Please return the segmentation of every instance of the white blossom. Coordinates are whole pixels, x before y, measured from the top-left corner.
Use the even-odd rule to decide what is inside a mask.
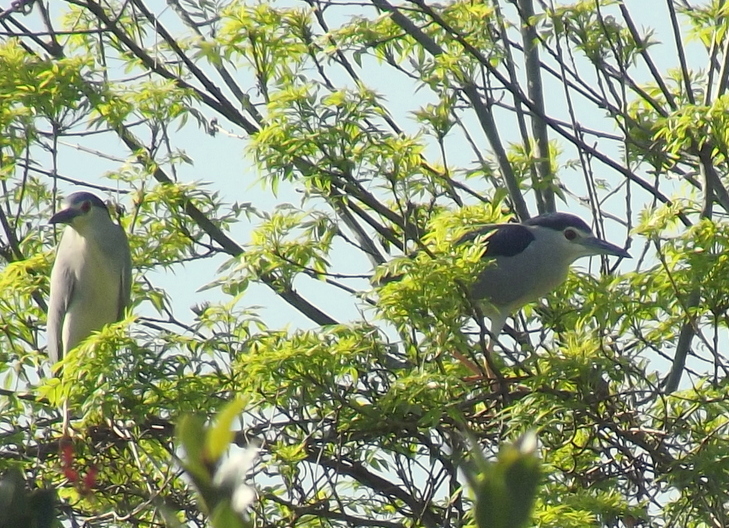
[[[213,480],[213,485],[229,495],[231,506],[236,513],[244,515],[248,507],[252,504],[256,497],[256,492],[252,487],[246,484],[246,476],[253,466],[260,450],[259,446],[250,446],[242,451],[235,454],[228,454],[227,458],[221,463],[215,473]]]

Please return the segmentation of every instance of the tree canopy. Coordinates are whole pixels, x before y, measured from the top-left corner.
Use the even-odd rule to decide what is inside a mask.
[[[725,2],[587,0],[571,3],[524,0],[360,0],[167,0],[16,0],[0,11],[0,374],[0,470],[33,488],[57,491],[57,516],[69,526],[206,526],[205,461],[197,450],[204,421],[220,413],[236,432],[222,442],[261,448],[249,476],[257,495],[250,508],[250,522],[259,527],[482,527],[464,476],[474,446],[488,458],[529,430],[535,432],[543,470],[531,523],[540,527],[729,527],[726,493],[729,483],[727,312],[729,305],[729,111],[729,8]],[[469,374],[454,352],[480,362],[490,336],[467,290],[483,263],[479,247],[453,244],[476,225],[528,218],[559,209],[580,214],[598,235],[631,249],[632,261],[583,260],[557,292],[514,315],[494,351],[500,383],[464,381]],[[133,308],[125,319],[93,335],[65,358],[53,376],[45,352],[45,312],[50,270],[59,233],[46,224],[62,197],[77,186],[116,202],[115,214],[129,235],[134,265]],[[69,401],[72,436],[63,437],[60,404]]]

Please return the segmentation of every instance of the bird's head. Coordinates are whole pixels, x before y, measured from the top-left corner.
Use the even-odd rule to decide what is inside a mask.
[[[632,258],[625,249],[596,237],[586,223],[578,217],[567,213],[550,213],[535,217],[525,222],[526,226],[532,226],[532,231],[535,237],[544,237],[559,250],[560,254],[565,256],[571,262],[582,257],[600,255],[610,255],[625,258]]]
[[[107,207],[104,202],[95,195],[87,192],[76,192],[69,195],[64,201],[64,208],[52,216],[49,221],[50,224],[64,224],[79,228],[88,225],[101,218],[109,219],[110,217]]]

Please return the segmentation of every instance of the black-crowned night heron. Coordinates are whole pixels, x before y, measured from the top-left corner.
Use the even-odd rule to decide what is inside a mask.
[[[503,329],[507,318],[528,303],[535,301],[551,292],[566,279],[571,264],[579,258],[587,256],[610,255],[630,259],[630,254],[622,248],[595,237],[590,228],[582,219],[571,214],[557,212],[541,215],[520,223],[488,225],[468,233],[459,239],[457,244],[472,243],[480,241],[486,245],[483,258],[492,260],[472,284],[470,292],[473,299],[479,302],[485,315],[491,322],[488,352],[493,350],[494,343]],[[473,370],[478,368],[459,353],[457,357]]]
[[[570,265],[579,258],[587,256],[610,255],[630,259],[630,254],[622,248],[595,237],[590,228],[582,219],[571,214],[558,212],[538,216],[521,223],[513,223],[489,225],[468,233],[459,239],[458,244],[481,240],[486,246],[483,258],[492,260],[480,274],[471,287],[471,294],[474,299],[483,301],[484,314],[491,320],[490,332],[494,338],[500,334],[507,318],[523,306],[548,294],[562,283],[567,277]]]
[[[93,332],[100,330],[104,325],[121,320],[130,301],[131,283],[131,258],[127,237],[122,227],[113,222],[106,206],[97,196],[87,192],[77,192],[68,196],[64,202],[65,208],[54,215],[49,222],[53,224],[66,224],[58,249],[51,275],[50,298],[47,322],[48,354],[54,364]]]

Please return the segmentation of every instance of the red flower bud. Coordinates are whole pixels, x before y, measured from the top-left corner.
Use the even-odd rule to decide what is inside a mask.
[[[95,465],[90,466],[88,471],[84,477],[83,482],[83,486],[84,490],[90,490],[96,486],[96,478],[98,474],[98,470]]]

